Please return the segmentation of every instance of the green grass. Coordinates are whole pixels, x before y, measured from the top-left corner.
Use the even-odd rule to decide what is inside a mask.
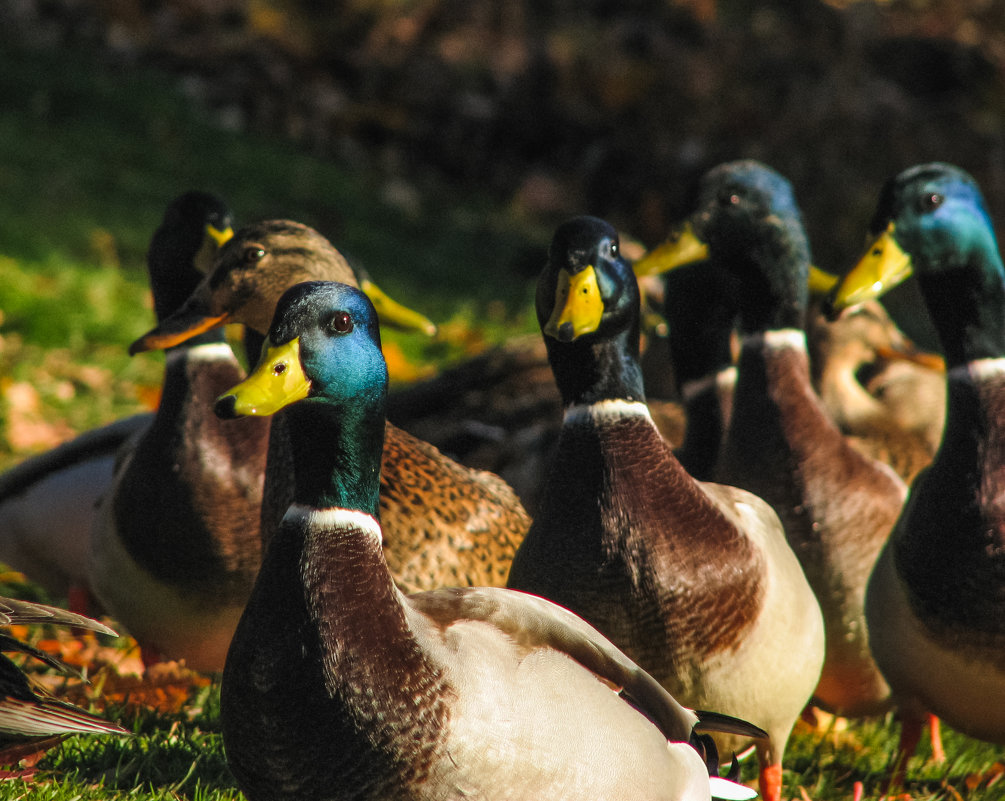
[[[40,416],[81,430],[141,408],[137,388],[158,384],[161,361],[158,354],[129,359],[124,346],[154,323],[143,269],[147,243],[170,199],[192,187],[219,192],[236,210],[239,221],[283,216],[315,225],[389,293],[442,324],[443,334],[435,339],[388,331],[384,341],[398,345],[407,359],[420,364],[456,360],[471,350],[533,328],[532,283],[515,275],[510,265],[530,247],[541,247],[542,234],[491,205],[487,198],[460,195],[442,186],[422,197],[418,208],[385,201],[387,180],[364,167],[344,165],[306,153],[285,142],[220,130],[189,107],[168,79],[152,72],[109,70],[82,52],[38,53],[9,50],[0,54],[0,270],[0,374],[6,383],[31,381],[39,394]],[[32,449],[0,447],[0,467],[7,466]]]
[[[59,431],[79,431],[141,408],[141,389],[159,384],[161,359],[156,354],[129,359],[124,347],[153,322],[143,267],[146,243],[168,201],[185,189],[199,187],[221,192],[244,220],[283,215],[316,225],[394,295],[444,324],[447,334],[436,341],[389,333],[413,360],[443,362],[461,357],[469,348],[533,329],[530,282],[515,277],[509,266],[529,248],[542,246],[542,232],[514,219],[487,199],[440,188],[421,197],[418,211],[383,202],[385,182],[373,172],[315,157],[281,141],[220,131],[187,106],[164,76],[140,71],[124,76],[101,67],[84,53],[43,54],[0,51],[0,294],[0,397],[4,428],[0,446],[0,466],[10,465],[38,445],[14,446],[12,387],[32,387],[38,406],[23,413]],[[35,780],[0,783],[2,799],[183,799],[217,801],[239,797],[225,762],[219,732],[216,687],[210,687],[180,716],[143,715],[122,721],[137,733],[130,738],[72,737],[46,757]],[[889,719],[852,725],[848,731],[830,736],[797,733],[789,747],[785,787],[796,798],[801,785],[815,801],[851,799],[854,781],[864,781],[867,799],[879,796],[898,729]],[[946,732],[949,762],[941,767],[916,757],[909,769],[911,797],[997,801],[1005,796],[1002,786],[967,788],[968,778],[985,773],[1001,756],[999,748]],[[754,766],[746,764],[744,777],[753,778]]]

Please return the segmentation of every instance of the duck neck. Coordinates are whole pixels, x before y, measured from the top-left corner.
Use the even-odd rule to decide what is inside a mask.
[[[765,224],[753,247],[733,256],[731,267],[742,279],[739,329],[744,333],[760,333],[773,330],[804,328],[808,298],[808,271],[811,258],[807,241],[800,225],[780,217],[772,217],[770,222]]]
[[[285,410],[294,463],[294,502],[303,506],[321,509],[337,508],[360,510],[378,520],[378,499],[385,424],[382,404],[360,403],[333,406],[324,402],[306,401],[290,406]],[[376,405],[380,409],[367,408]]]
[[[610,338],[600,339],[589,335],[570,343],[560,342],[549,336],[545,336],[549,360],[565,407],[576,405],[587,405],[608,400],[617,400],[646,402],[639,356],[639,335],[637,324],[633,329]]]
[[[961,478],[971,478],[975,475],[994,475],[1004,461],[1002,443],[1005,438],[1005,427],[1002,423],[1005,418],[1005,357],[991,359],[978,359],[949,369],[947,373],[947,404],[946,425],[939,457],[952,465]]]
[[[1005,356],[1005,283],[1000,259],[995,255],[993,264],[987,264],[989,257],[979,253],[967,264],[961,267],[918,275],[918,282],[942,344],[948,368],[964,365],[968,362]]]
[[[683,442],[675,454],[687,471],[696,479],[707,481],[712,480],[720,449],[728,424],[736,378],[736,368],[731,366],[699,379],[690,380],[682,384],[681,393],[685,406],[687,423]]]
[[[727,439],[732,446],[741,445],[743,452],[772,450],[779,453],[789,451],[788,437],[793,431],[812,437],[833,426],[823,413],[822,405],[811,387],[805,333],[797,329],[780,329],[742,337],[733,407]]]

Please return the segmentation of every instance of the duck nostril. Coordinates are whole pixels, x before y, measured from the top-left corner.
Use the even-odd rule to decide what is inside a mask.
[[[218,398],[214,405],[214,412],[220,419],[229,420],[235,419],[239,416],[236,412],[236,396],[232,394],[228,394]]]

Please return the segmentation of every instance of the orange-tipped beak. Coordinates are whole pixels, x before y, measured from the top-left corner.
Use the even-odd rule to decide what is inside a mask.
[[[129,348],[130,356],[142,352],[170,348],[180,344],[204,332],[227,323],[229,319],[229,314],[225,313],[218,316],[201,316],[194,318],[181,318],[168,327],[163,324],[155,328],[132,343]],[[172,317],[164,323],[170,323],[175,319]]]

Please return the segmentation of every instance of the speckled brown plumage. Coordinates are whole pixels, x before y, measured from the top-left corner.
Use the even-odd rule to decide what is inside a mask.
[[[561,402],[540,336],[519,337],[461,363],[428,380],[391,390],[388,401],[388,419],[466,466],[496,474],[511,486],[533,518],[539,504],[550,457],[556,446],[561,426]],[[675,401],[649,398],[650,411],[663,436],[675,447],[683,442],[687,419],[683,407]],[[666,368],[665,357],[659,366]]]
[[[503,585],[514,551],[531,520],[510,487],[496,476],[464,467],[422,441],[389,424],[382,473],[381,515],[389,563],[404,588],[415,589],[451,585]],[[304,281],[322,279],[359,286],[360,280],[344,257],[324,236],[308,226],[285,220],[271,220],[244,227],[222,248],[213,269],[182,309],[137,343],[138,349],[197,328],[208,320],[239,323],[263,336],[269,325],[277,302],[285,288]],[[274,416],[267,459],[272,466],[266,478],[261,510],[261,537],[267,543],[290,502],[292,490],[291,458],[284,440],[284,414]]]
[[[386,380],[373,308],[356,290],[341,284],[319,282],[292,287],[281,299],[269,337],[278,353],[217,404],[218,413],[232,417],[266,411],[254,398],[275,381],[275,364],[287,364],[280,381],[298,387],[284,406],[295,474],[294,501],[269,545],[256,585],[233,640],[221,691],[221,725],[229,764],[249,801],[443,801],[447,799],[552,799],[565,801],[628,798],[650,801],[701,801],[709,798],[710,768],[691,745],[698,716],[685,709],[599,633],[569,611],[535,596],[499,588],[452,588],[404,596],[396,586],[384,559],[377,514]],[[733,720],[724,729],[734,734],[763,737],[762,730]],[[623,689],[629,703],[611,688]]]

